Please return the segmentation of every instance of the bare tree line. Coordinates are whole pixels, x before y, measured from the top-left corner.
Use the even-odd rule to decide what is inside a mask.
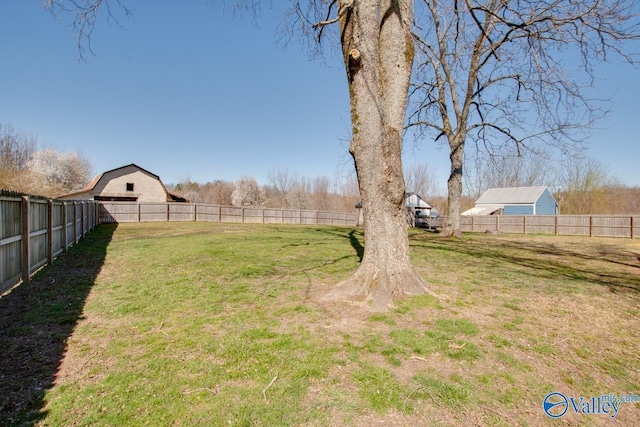
[[[626,185],[612,173],[597,159],[575,156],[557,160],[550,153],[530,152],[520,155],[490,155],[480,152],[465,157],[466,174],[465,183],[466,190],[461,197],[461,207],[463,211],[472,207],[481,194],[489,188],[532,186],[548,186],[554,194],[562,214],[631,214],[640,212],[640,188]],[[339,211],[351,211],[360,198],[355,176],[337,173],[333,179],[323,176],[310,178],[285,168],[269,170],[266,184],[262,185],[252,176],[244,175],[235,181],[215,180],[201,184],[185,179],[169,187],[193,202],[230,206],[244,206]],[[416,193],[442,213],[447,212],[447,195],[433,168],[425,162],[404,166],[404,176],[407,192]]]
[[[193,202],[208,203],[216,205],[318,210],[352,212],[359,199],[357,181],[353,174],[347,175],[337,172],[332,179],[326,176],[307,177],[285,168],[269,170],[267,174],[267,183],[261,186],[252,175],[243,175],[235,181],[215,180],[201,184],[184,179],[171,188]]]
[[[49,197],[55,197],[80,190],[91,177],[92,167],[89,161],[82,155],[76,152],[59,152],[50,147],[40,147],[36,136],[14,129],[12,125],[0,123],[0,188],[8,190],[27,193]]]
[[[560,157],[544,151],[540,152],[522,152],[520,157],[514,154],[494,155],[478,152],[465,158],[467,172],[465,180],[466,194],[462,201],[463,210],[473,206],[473,202],[488,188],[497,188],[527,186],[548,186],[554,194],[562,214],[632,214],[640,212],[640,187],[632,187],[625,184],[605,165],[599,160],[579,155]]]

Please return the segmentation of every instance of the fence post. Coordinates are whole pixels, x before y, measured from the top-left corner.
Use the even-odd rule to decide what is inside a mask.
[[[634,237],[634,219],[633,214],[630,218],[630,238],[633,239]]]
[[[197,221],[197,206],[199,205],[195,204],[194,205],[194,213],[193,220],[194,222]]]
[[[527,226],[526,221],[527,217],[525,214],[523,217],[523,234],[526,235],[527,233]]]
[[[22,278],[23,284],[29,284],[30,280],[30,214],[30,207],[29,196],[22,196],[22,235]]]
[[[47,251],[47,260],[49,265],[51,265],[53,261],[53,216],[54,218],[53,211],[53,200],[49,199],[47,204],[48,208],[47,217],[48,215],[47,222],[48,220],[47,233],[48,246]]]
[[[556,215],[555,218],[554,230],[556,237],[558,234],[558,229],[559,215]]]
[[[244,224],[245,222],[245,209],[246,208],[242,207],[241,212],[241,223]]]
[[[500,215],[496,215],[495,218],[496,216],[496,231],[499,232],[500,232]]]
[[[261,211],[262,219],[262,224],[265,224],[265,208],[262,208],[262,213]]]
[[[76,244],[78,240],[77,235],[77,202],[74,201],[73,204],[73,243]]]
[[[592,237],[593,235],[593,217],[591,216],[589,216],[589,237]]]
[[[219,223],[223,222],[221,220],[221,206],[218,206],[218,223]]]
[[[67,252],[68,248],[68,235],[67,228],[68,226],[67,221],[68,223],[67,216],[67,204],[66,202],[62,202],[62,225],[63,223],[62,232],[62,237],[63,241],[62,244],[62,248],[64,252]]]
[[[81,219],[80,217],[81,225],[81,231],[80,235],[82,239],[85,235],[85,203],[86,202],[82,201],[80,207],[81,205]]]

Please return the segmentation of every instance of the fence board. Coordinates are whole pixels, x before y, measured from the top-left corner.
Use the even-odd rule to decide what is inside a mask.
[[[138,204],[134,203],[104,202],[100,202],[100,223],[110,223],[139,222],[140,220],[139,215]]]
[[[242,223],[242,208],[236,207],[221,207],[221,222],[226,223]]]
[[[2,263],[2,268],[0,268],[0,293],[4,292],[19,282],[22,271],[22,261],[21,257],[22,245],[20,240],[15,242],[9,243],[0,246],[0,259]]]
[[[219,206],[207,205],[197,205],[196,221],[211,222],[220,222],[220,215]]]
[[[556,216],[546,215],[537,215],[535,216],[525,216],[526,226],[525,232],[528,234],[556,234]]]
[[[65,203],[65,207],[64,209],[66,213],[65,218],[65,231],[66,241],[65,250],[75,242],[75,235],[74,231],[75,227],[75,206],[74,202]]]
[[[138,218],[134,221],[141,222],[158,222],[167,221],[169,217],[168,204],[164,203],[148,203],[144,204],[132,204],[131,213],[131,218]]]
[[[197,205],[193,204],[179,203],[174,203],[172,204],[167,204],[168,208],[168,215],[169,221],[193,221],[195,218],[195,210]]]
[[[31,271],[39,268],[48,262],[48,253],[49,245],[47,232],[48,228],[48,200],[44,200],[32,199],[29,204],[29,264]]]
[[[264,223],[267,224],[280,224],[283,222],[282,219],[282,210],[272,209],[265,209],[263,210],[264,214]]]
[[[592,219],[593,236],[608,237],[631,237],[631,217],[615,217],[593,216]]]

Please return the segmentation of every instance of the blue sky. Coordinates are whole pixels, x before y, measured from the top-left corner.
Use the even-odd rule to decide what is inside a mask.
[[[245,174],[255,176],[260,183],[266,183],[268,170],[285,168],[306,176],[349,174],[354,169],[347,151],[349,123],[347,82],[338,57],[327,57],[324,61],[314,60],[295,42],[285,48],[276,42],[277,12],[266,10],[255,24],[249,16],[240,17],[202,0],[190,2],[188,8],[175,1],[124,2],[136,10],[133,19],[120,18],[123,29],[115,23],[100,22],[93,36],[93,48],[97,56],[87,55],[88,62],[79,61],[73,32],[42,9],[42,0],[0,0],[0,123],[11,123],[17,130],[34,133],[40,142],[61,151],[80,151],[90,160],[96,173],[134,163],[159,175],[166,184],[187,178],[202,183],[217,179],[234,180]],[[613,96],[613,115],[600,123],[589,139],[589,156],[600,159],[612,174],[630,185],[640,185],[640,149],[636,129],[640,91],[640,71],[616,64],[603,67],[603,80],[599,82],[600,94]],[[405,164],[426,162],[435,172],[444,190],[449,167],[447,151],[427,140],[416,149],[412,141],[406,145]]]

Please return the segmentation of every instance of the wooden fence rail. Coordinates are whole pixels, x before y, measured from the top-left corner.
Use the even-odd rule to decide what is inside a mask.
[[[0,194],[0,295],[21,281],[27,284],[33,272],[45,265],[52,263],[54,258],[74,244],[97,225],[99,219],[96,201],[66,201],[50,199],[3,191]]]
[[[105,223],[169,221],[197,221],[223,223],[282,224],[325,225],[337,225],[356,226],[357,213],[348,213],[291,209],[259,208],[223,206],[203,204],[181,203],[157,203],[111,202],[102,201],[100,209],[100,222]]]
[[[461,232],[478,232],[495,231],[508,233],[531,234],[544,234],[567,235],[597,237],[611,237],[636,238],[640,237],[640,215],[563,215],[553,216],[535,215],[527,216],[505,215],[498,215],[494,216],[462,216],[461,221]]]

